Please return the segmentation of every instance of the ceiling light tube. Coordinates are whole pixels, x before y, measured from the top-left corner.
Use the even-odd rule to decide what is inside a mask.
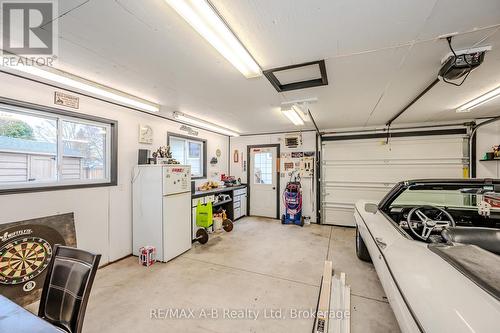
[[[497,87],[497,88],[486,93],[464,104],[456,109],[456,112],[468,112],[473,109],[494,99],[500,96],[500,87]]]
[[[302,119],[299,115],[293,108],[287,109],[282,108],[281,112],[295,125],[298,126],[300,126],[304,125],[304,121]]]
[[[205,129],[206,129],[229,136],[238,137],[239,133],[221,126],[200,119],[189,115],[187,115],[181,112],[176,112],[173,113],[174,118],[182,122]]]
[[[309,120],[309,118],[307,112],[305,112],[304,107],[298,104],[294,104],[293,106],[292,104],[292,109],[297,113],[304,122],[308,122]]]
[[[36,66],[16,64],[15,66],[8,66],[8,68],[18,71],[56,83],[83,91],[102,98],[111,100],[119,104],[151,112],[159,112],[159,105],[116,90],[87,80],[61,71],[57,71],[54,69],[46,70]]]
[[[164,0],[223,56],[247,78],[257,77],[262,75],[261,68],[242,44],[207,0]]]

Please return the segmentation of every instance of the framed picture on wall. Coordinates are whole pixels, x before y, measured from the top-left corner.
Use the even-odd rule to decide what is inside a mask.
[[[139,128],[139,143],[150,144],[154,143],[153,142],[153,130],[151,126],[147,125],[140,125]]]

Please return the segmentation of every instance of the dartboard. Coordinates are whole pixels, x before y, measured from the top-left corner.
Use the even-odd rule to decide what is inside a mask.
[[[44,239],[36,237],[29,237],[15,240],[7,244],[0,249],[0,283],[10,285],[20,284],[30,280],[41,274],[48,264],[52,255],[52,249],[49,243]]]

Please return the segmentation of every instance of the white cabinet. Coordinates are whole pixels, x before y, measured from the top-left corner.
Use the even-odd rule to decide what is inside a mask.
[[[234,190],[233,205],[234,213],[234,220],[247,215],[247,189],[245,188],[241,188],[243,189]]]
[[[240,196],[240,203],[241,215],[242,217],[247,215],[247,195],[245,194]]]
[[[241,210],[238,206],[238,208],[234,208],[234,220],[235,220],[241,217]]]

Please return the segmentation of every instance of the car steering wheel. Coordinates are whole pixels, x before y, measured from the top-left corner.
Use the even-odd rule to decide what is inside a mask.
[[[441,208],[434,206],[420,206],[412,209],[409,213],[407,218],[408,226],[412,233],[420,239],[424,241],[427,241],[433,230],[437,227],[455,227],[455,222],[452,216],[445,210]],[[443,214],[449,219],[446,221],[429,219],[422,211],[422,209],[431,209],[438,210]],[[420,234],[415,230],[416,228],[412,222],[412,218],[415,213],[420,220],[417,224],[418,226],[422,226],[423,228]]]

